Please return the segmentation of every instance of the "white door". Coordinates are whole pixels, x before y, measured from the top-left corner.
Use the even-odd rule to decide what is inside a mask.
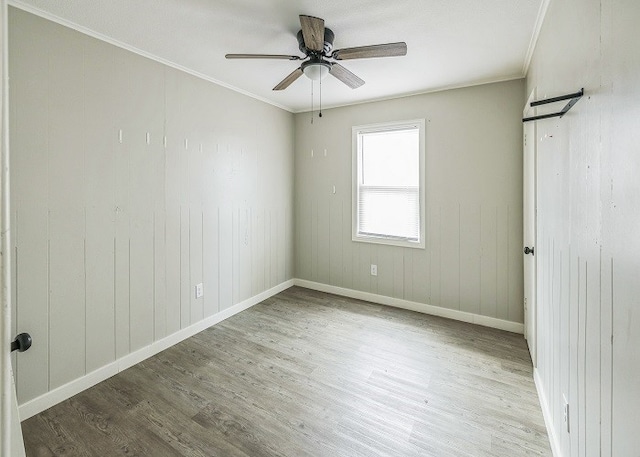
[[[10,359],[11,343],[12,337],[10,333],[11,326],[10,285],[10,257],[9,184],[8,180],[9,174],[8,124],[7,93],[8,84],[7,59],[7,0],[0,0],[0,73],[1,77],[0,90],[0,221],[0,249],[0,456],[24,457],[25,453],[18,415],[16,398]]]
[[[536,319],[536,261],[537,257],[536,246],[536,169],[537,165],[536,152],[536,121],[523,122],[523,246],[524,278],[524,310],[525,334],[534,368],[537,364],[536,353],[536,335],[537,330]],[[535,99],[535,88],[531,94],[523,111],[523,117],[535,115],[535,109],[530,107],[530,102]]]

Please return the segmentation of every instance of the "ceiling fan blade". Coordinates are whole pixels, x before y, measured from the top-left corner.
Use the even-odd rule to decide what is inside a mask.
[[[314,51],[322,51],[324,47],[324,41],[325,31],[324,20],[320,18],[304,15],[300,15],[299,17],[305,45],[307,49]]]
[[[398,42],[396,43],[391,43],[367,46],[355,47],[336,50],[332,53],[332,57],[337,60],[342,60],[368,58],[399,56],[404,56],[407,52],[407,46],[405,42]]]
[[[282,90],[285,89],[296,80],[303,74],[302,68],[298,68],[295,70],[286,77],[277,85],[273,88],[274,91],[278,90]]]
[[[260,54],[226,54],[224,58],[231,59],[271,59],[294,60],[301,60],[301,57],[293,55],[282,55]]]
[[[357,88],[363,85],[366,82],[360,78],[353,73],[339,64],[335,63],[331,65],[330,74],[338,79],[348,86],[353,89]]]

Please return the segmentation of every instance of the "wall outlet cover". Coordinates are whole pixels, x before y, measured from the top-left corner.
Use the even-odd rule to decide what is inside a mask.
[[[203,296],[203,285],[204,284],[200,283],[195,286],[195,298],[202,298]]]
[[[373,276],[377,276],[377,265],[373,264],[371,264],[371,275]]]

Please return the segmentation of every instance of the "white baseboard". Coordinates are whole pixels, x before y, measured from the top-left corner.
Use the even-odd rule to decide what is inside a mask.
[[[180,330],[96,370],[46,393],[19,406],[19,415],[21,422],[79,393],[148,358],[224,320],[261,302],[294,285],[294,280],[289,280],[202,320],[186,328]]]
[[[293,280],[295,285],[306,288],[347,297],[419,312],[426,314],[438,316],[508,331],[515,333],[524,334],[524,328],[523,324],[461,311],[405,300],[372,293],[354,290],[296,278]]]
[[[551,419],[551,413],[545,391],[538,370],[534,367],[534,381],[536,388],[547,431],[551,449],[554,457],[563,457],[561,450],[560,443],[559,443],[553,427],[553,423]]]
[[[522,334],[524,333],[524,324],[488,317],[466,312],[444,308],[396,298],[360,291],[314,282],[297,278],[293,280],[296,286],[347,297],[400,308],[476,324]],[[554,457],[563,457],[560,446],[553,428],[548,404],[537,369],[534,368],[534,381],[537,391],[552,451]]]
[[[25,420],[65,400],[158,353],[228,318],[257,304],[266,299],[294,285],[306,288],[371,302],[458,320],[523,334],[524,328],[522,324],[474,314],[371,293],[353,290],[300,279],[293,279],[284,282],[274,287],[194,324],[178,331],[96,370],[46,393],[19,406],[19,415],[21,420]],[[554,456],[561,457],[559,453]]]

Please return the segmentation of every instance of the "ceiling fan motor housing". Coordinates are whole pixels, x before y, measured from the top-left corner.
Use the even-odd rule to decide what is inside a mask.
[[[332,30],[326,27],[325,26],[323,51],[323,55],[328,56],[333,48],[334,34]],[[305,45],[302,30],[297,32],[297,39],[299,44],[299,48],[301,52],[308,56],[317,52],[307,49]]]

